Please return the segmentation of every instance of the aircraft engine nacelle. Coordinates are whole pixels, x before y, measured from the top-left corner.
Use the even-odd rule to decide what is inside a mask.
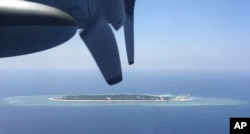
[[[1,0],[0,3],[0,57],[7,57],[33,53],[36,52],[52,48],[63,43],[69,39],[75,34],[77,30],[77,26],[75,20],[71,16],[64,12],[58,9],[38,3],[25,1],[13,0]]]

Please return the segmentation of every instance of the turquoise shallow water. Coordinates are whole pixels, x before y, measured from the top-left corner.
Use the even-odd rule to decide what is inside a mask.
[[[232,105],[241,105],[248,104],[248,102],[234,99],[224,98],[218,98],[200,97],[196,97],[194,96],[192,100],[180,101],[64,101],[52,100],[49,98],[59,96],[61,95],[53,95],[55,96],[50,95],[46,96],[47,95],[42,95],[40,96],[22,96],[8,97],[1,99],[1,103],[5,105],[24,106],[89,106],[110,105],[132,105],[153,106],[211,106]]]

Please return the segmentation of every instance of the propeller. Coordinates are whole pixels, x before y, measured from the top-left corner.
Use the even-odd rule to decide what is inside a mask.
[[[124,30],[128,60],[129,64],[134,64],[134,27],[133,21],[135,0],[86,0],[85,7],[81,7],[82,9],[75,12],[72,8],[71,11],[58,9],[47,5],[48,3],[41,4],[40,1],[36,2],[21,1],[16,0],[11,1],[5,0],[0,1],[0,57],[7,57],[33,53],[51,48],[61,44],[71,38],[75,33],[78,28],[83,28],[84,30],[80,32],[80,36],[85,43],[91,53],[106,81],[111,85],[120,82],[122,79],[122,75],[120,59],[117,44],[112,29],[109,24],[111,24],[113,28],[117,30],[122,26],[124,26]],[[82,15],[79,11],[84,11]],[[65,13],[64,11],[69,12],[69,14]]]
[[[134,63],[134,24],[134,10],[135,0],[99,0],[100,8],[100,14],[96,18],[92,18],[85,29],[85,30],[80,33],[81,37],[87,46],[95,60],[98,66],[107,82],[111,85],[121,81],[122,79],[122,74],[120,61],[119,54],[115,38],[111,29],[108,24],[110,23],[117,31],[124,24],[124,32],[125,36],[128,61],[130,65]]]
[[[125,18],[125,9],[124,0],[99,0],[98,6],[100,6],[99,11],[100,14],[96,17],[95,18],[91,18],[90,21],[86,27],[85,30],[80,33],[80,36],[83,40],[84,41],[95,60],[98,66],[107,82],[107,83],[111,85],[121,81],[122,79],[122,74],[119,54],[115,37],[109,25],[109,23],[117,30],[124,24]]]
[[[108,24],[107,20],[104,18],[100,16],[100,17],[96,18],[85,30],[80,33],[80,36],[83,40],[84,41],[95,60],[98,66],[107,82],[107,83],[111,85],[121,81],[122,79],[122,74],[120,60],[118,49],[117,47],[115,38],[111,29]]]
[[[99,0],[100,2],[100,6],[101,4],[103,14],[109,23],[111,23],[112,26],[117,30],[124,24],[125,18],[124,0]]]
[[[125,12],[126,16],[124,26],[124,31],[126,46],[128,61],[129,65],[133,64],[134,62],[134,10],[135,0],[124,0],[125,6]]]

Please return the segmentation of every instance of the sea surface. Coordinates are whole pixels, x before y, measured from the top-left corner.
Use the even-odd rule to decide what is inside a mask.
[[[191,73],[185,74],[155,73],[150,73],[124,74],[123,82],[117,85],[111,87],[107,85],[99,73],[73,72],[30,72],[0,72],[0,134],[229,134],[229,117],[250,117],[250,75],[242,73]],[[247,104],[223,105],[173,106],[145,105],[95,105],[81,106],[32,105],[13,105],[5,103],[1,101],[9,97],[22,96],[64,95],[89,94],[115,94],[113,93],[144,94],[166,94],[170,93],[183,94],[190,94],[201,97],[224,98],[238,100],[247,102]]]

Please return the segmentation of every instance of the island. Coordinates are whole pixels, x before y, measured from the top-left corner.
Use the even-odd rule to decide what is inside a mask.
[[[192,96],[190,95],[169,95],[171,94],[163,95],[140,95],[122,94],[112,94],[108,95],[74,95],[60,96],[48,98],[51,100],[60,101],[185,101],[192,100]]]

